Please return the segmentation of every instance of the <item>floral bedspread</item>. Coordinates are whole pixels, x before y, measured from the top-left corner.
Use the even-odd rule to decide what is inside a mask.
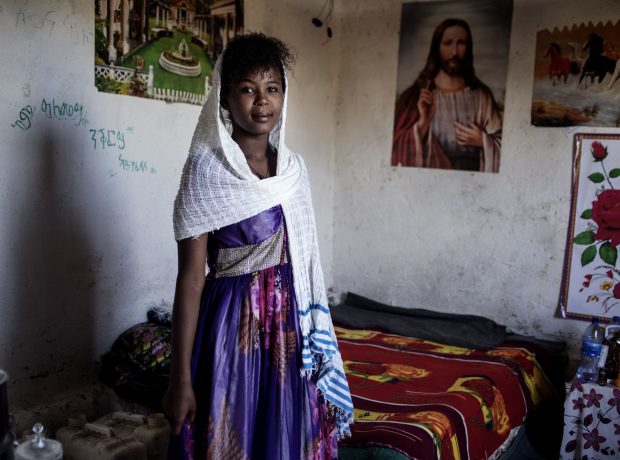
[[[564,460],[572,459],[589,460],[618,458],[620,454],[620,389],[612,385],[606,386],[601,386],[594,383],[584,383],[574,380],[571,385],[570,391],[566,398],[564,408],[564,431],[560,458]]]
[[[352,427],[352,437],[345,441],[345,445],[370,445],[388,447],[415,459],[488,459],[508,438],[512,429],[522,424],[528,411],[546,398],[554,396],[554,390],[531,351],[521,347],[500,347],[485,351],[455,347],[424,340],[366,330],[345,329],[336,327],[336,331],[355,408],[355,422]]]

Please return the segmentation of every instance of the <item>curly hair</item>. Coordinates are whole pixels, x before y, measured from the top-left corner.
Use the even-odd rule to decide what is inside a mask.
[[[287,46],[277,38],[267,36],[261,33],[253,33],[245,35],[237,36],[231,40],[223,53],[221,75],[221,100],[225,99],[231,86],[251,74],[257,72],[275,68],[280,70],[283,88],[285,91],[285,69],[291,70],[294,61],[294,57]]]

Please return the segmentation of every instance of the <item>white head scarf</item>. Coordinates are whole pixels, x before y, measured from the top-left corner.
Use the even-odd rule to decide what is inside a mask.
[[[302,158],[284,144],[284,131],[286,116],[286,92],[280,120],[270,134],[270,144],[277,149],[277,167],[275,176],[261,180],[253,174],[241,149],[232,138],[230,122],[225,120],[225,112],[220,103],[221,75],[221,55],[215,66],[212,78],[213,86],[200,115],[183,172],[179,191],[174,204],[174,230],[176,240],[194,237],[243,220],[277,205],[281,205],[286,223],[300,327],[303,341],[301,374],[307,377],[315,376],[319,390],[334,409],[339,435],[350,435],[349,425],[353,420],[353,407],[328,307],[323,274],[320,262],[312,203],[307,171]]]

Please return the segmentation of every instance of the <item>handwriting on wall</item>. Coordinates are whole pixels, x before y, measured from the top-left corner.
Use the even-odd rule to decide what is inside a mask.
[[[125,147],[125,136],[123,131],[119,130],[105,129],[101,128],[99,129],[89,129],[94,150],[97,150],[97,147],[104,150],[107,149],[116,148],[123,151]]]
[[[65,19],[63,21],[63,26],[69,27],[71,39],[74,45],[88,45],[94,42],[94,31],[86,29],[77,22],[72,21],[70,15],[66,15]]]
[[[84,116],[83,106],[78,103],[57,102],[53,99],[49,101],[43,98],[41,105],[41,110],[47,118],[53,118],[59,120],[73,120],[77,126],[87,125],[88,121]]]
[[[120,153],[118,158],[119,162],[119,166],[124,170],[134,172],[145,173],[149,172],[154,175],[157,172],[155,168],[149,167],[147,161],[137,161],[124,158]]]
[[[40,110],[29,104],[21,108],[14,122],[9,125],[13,128],[27,130],[33,126],[35,115],[39,112],[47,119],[59,121],[71,121],[75,127],[82,128],[89,125],[89,121],[86,117],[86,111],[83,105],[78,102],[68,102],[47,97],[43,97],[39,106]],[[124,151],[128,146],[129,137],[134,134],[134,128],[130,126],[125,129],[89,128],[87,134],[94,151],[110,152],[115,151]],[[117,166],[122,171],[133,173],[145,173],[156,174],[157,170],[145,160],[130,159],[120,154],[118,158]],[[110,177],[116,176],[115,172],[109,171]]]
[[[15,122],[11,124],[11,127],[18,127],[24,130],[26,130],[30,128],[32,124],[31,120],[34,114],[34,111],[31,105],[27,105],[21,109],[19,114],[19,118]]]
[[[87,126],[89,123],[82,105],[78,103],[56,102],[56,99],[43,98],[40,105],[41,111],[47,119],[66,120],[74,121],[75,126]],[[9,126],[14,128],[29,129],[32,125],[32,121],[35,111],[31,105],[26,105],[20,110],[17,120]]]
[[[0,19],[4,18],[9,21],[13,20],[16,28],[43,33],[48,36],[52,36],[60,29],[68,30],[70,35],[72,44],[77,45],[91,46],[94,41],[94,32],[87,27],[84,27],[82,22],[79,17],[74,14],[67,14],[63,16],[60,12],[51,9],[43,10],[37,10],[29,9],[27,5],[19,5],[16,10],[11,11],[11,7],[0,3]]]
[[[37,129],[37,125],[44,121],[62,122],[79,130],[79,135],[84,137],[84,141],[92,145],[93,150],[109,156],[110,165],[117,171],[131,173],[157,173],[156,169],[144,159],[131,158],[130,147],[133,127],[122,129],[115,127],[101,127],[91,128],[86,109],[79,101],[67,100],[51,97],[43,97],[39,103],[30,101],[31,95],[30,82],[25,82],[20,89],[25,101],[22,106],[17,106],[9,121],[10,127],[18,131],[28,132]],[[95,40],[94,30],[84,23],[84,18],[80,15],[65,9],[60,4],[65,2],[51,0],[38,2],[0,0],[0,30],[13,30],[20,35],[24,34],[31,39],[38,36],[40,40],[50,43],[57,38],[63,41],[57,48],[66,48],[67,41],[75,45],[92,47]],[[46,38],[52,36],[56,37],[51,39]]]
[[[57,21],[53,19],[57,12],[51,10],[41,14],[25,11],[21,8],[19,8],[16,13],[16,27],[25,26],[31,27],[36,30],[46,28],[44,29],[51,36]]]

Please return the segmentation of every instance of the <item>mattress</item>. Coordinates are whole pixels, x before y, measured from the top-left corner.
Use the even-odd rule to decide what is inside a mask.
[[[352,426],[352,436],[343,442],[340,453],[342,459],[386,458],[401,459],[493,459],[510,449],[512,442],[528,417],[551,403],[556,407],[561,407],[562,395],[558,393],[558,386],[545,369],[553,360],[540,344],[525,337],[506,334],[492,347],[466,347],[372,329],[359,327],[361,317],[348,309],[345,322],[352,322],[352,314],[358,327],[342,327],[341,311],[336,307],[331,310],[337,324],[336,333],[355,408],[355,422]],[[391,311],[382,311],[367,316],[376,324],[380,315],[384,324]],[[401,316],[401,323],[420,321]],[[371,455],[371,449],[381,449],[381,456]],[[550,436],[547,443],[556,443]]]

